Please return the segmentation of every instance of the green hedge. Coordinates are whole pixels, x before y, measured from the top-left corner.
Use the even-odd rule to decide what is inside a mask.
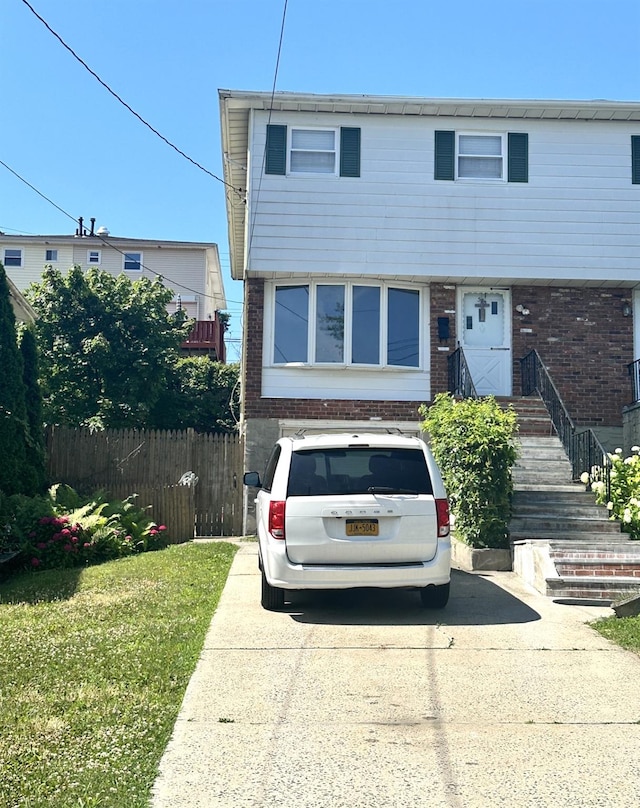
[[[517,432],[517,417],[512,407],[502,408],[493,397],[457,400],[447,393],[437,394],[432,406],[422,405],[420,412],[424,419],[422,428],[429,433],[431,448],[441,470],[449,498],[457,538],[474,548],[505,548],[509,546],[508,525],[510,520],[512,487],[511,469],[517,456],[515,440]]]

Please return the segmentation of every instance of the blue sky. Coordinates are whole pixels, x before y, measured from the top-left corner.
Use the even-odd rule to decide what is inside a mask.
[[[308,92],[470,98],[603,99],[640,102],[640,2],[634,0],[423,0],[288,0],[276,90]],[[240,337],[241,285],[230,280],[223,186],[172,150],[131,115],[70,55],[21,0],[0,0],[2,119],[0,130],[0,159],[74,217],[93,217],[117,236],[218,242],[221,252],[232,339]],[[28,0],[38,13],[115,92],[168,139],[214,174],[222,176],[217,89],[272,90],[285,0]],[[0,166],[0,231],[36,234],[71,234],[75,223]],[[229,359],[238,358],[239,343],[230,344]]]

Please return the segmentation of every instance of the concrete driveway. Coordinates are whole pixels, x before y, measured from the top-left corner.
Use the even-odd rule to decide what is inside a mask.
[[[453,573],[451,604],[442,612],[423,611],[416,591],[372,591],[295,594],[290,609],[274,614],[260,609],[256,544],[243,544],[239,550],[165,755],[154,791],[153,808],[275,806],[282,808],[423,808],[491,808],[502,805],[511,808],[626,808],[640,803],[640,658],[603,640],[586,622],[612,613],[609,608],[561,605],[537,594],[511,573]]]

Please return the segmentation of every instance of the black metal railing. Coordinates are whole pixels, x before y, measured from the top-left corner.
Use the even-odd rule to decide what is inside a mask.
[[[640,359],[639,359],[627,365],[627,369],[631,380],[632,396],[632,403],[634,404],[640,401]]]
[[[464,398],[477,398],[478,396],[463,352],[461,348],[457,348],[448,358],[448,391],[454,395]]]
[[[577,430],[547,369],[536,350],[533,350],[520,360],[521,366],[522,393],[526,396],[536,392],[540,395],[550,415],[552,421],[571,463],[573,480],[578,480],[584,472],[588,473],[591,480],[602,480],[605,485],[607,502],[610,498],[611,480],[610,474],[612,465],[609,455],[600,442],[592,429]]]

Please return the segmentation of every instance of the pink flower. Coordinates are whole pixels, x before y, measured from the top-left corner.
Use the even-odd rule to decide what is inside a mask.
[[[72,536],[71,538],[71,542],[73,543],[77,543],[78,541],[78,537],[76,536]]]
[[[31,560],[31,564],[34,568],[35,567],[39,566],[41,562],[40,561],[38,558],[34,557]]]
[[[129,535],[125,536],[125,542],[130,542],[132,541],[132,537]]]
[[[149,531],[151,536],[155,536],[158,535],[158,530],[153,529]]]
[[[89,548],[91,546],[90,543],[86,542],[83,544],[83,548]]]
[[[36,545],[38,549],[44,549],[47,547],[47,543],[43,542],[40,542]]]
[[[63,528],[61,532],[61,535],[65,536],[69,536],[71,532],[68,528]]]
[[[163,531],[167,530],[167,527],[164,525],[160,525],[158,529],[159,531]]]

